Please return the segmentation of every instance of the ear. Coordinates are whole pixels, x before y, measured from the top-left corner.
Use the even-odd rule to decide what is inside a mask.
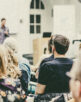
[[[55,51],[55,47],[53,45],[53,53]]]

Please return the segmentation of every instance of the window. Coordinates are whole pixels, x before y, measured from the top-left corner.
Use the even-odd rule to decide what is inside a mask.
[[[41,23],[41,16],[40,15],[36,15],[36,23]]]
[[[30,15],[30,23],[34,23],[34,15]]]
[[[37,34],[40,34],[41,32],[41,15],[30,15],[30,34],[35,34],[33,33]]]
[[[43,2],[40,0],[32,0],[31,3],[30,8],[33,9],[45,9]]]
[[[36,28],[36,32],[37,34],[41,33],[41,30],[40,25],[37,25]]]
[[[43,2],[41,2],[41,9],[45,9],[44,6]]]
[[[34,34],[34,25],[30,25],[30,33]]]
[[[34,1],[36,0],[32,0],[30,7],[32,9],[34,9]]]
[[[39,1],[40,0],[36,0],[36,9],[39,9],[40,7],[40,5],[38,4],[40,4]]]
[[[42,10],[46,9],[45,8],[43,2],[40,0],[32,0],[30,6],[30,11],[32,11],[34,12],[33,13],[31,12],[30,17],[30,34],[41,34],[41,9]],[[40,11],[38,11],[39,9]],[[35,13],[34,11],[35,10]],[[36,14],[36,12],[37,12],[37,13]]]

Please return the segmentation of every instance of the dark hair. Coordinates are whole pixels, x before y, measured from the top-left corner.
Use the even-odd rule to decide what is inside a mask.
[[[48,49],[50,53],[52,53],[52,49],[53,41],[53,37],[52,35],[48,43]]]
[[[7,19],[3,18],[2,17],[1,22],[4,20],[5,20]]]
[[[54,39],[54,46],[56,50],[57,53],[60,54],[65,54],[68,50],[70,42],[69,39],[62,35],[56,35]]]
[[[46,54],[47,48],[44,48],[44,54]]]

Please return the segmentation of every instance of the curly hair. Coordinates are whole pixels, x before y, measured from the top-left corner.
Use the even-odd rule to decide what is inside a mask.
[[[7,48],[7,58],[8,62],[7,69],[7,76],[13,78],[17,78],[21,76],[21,72],[18,66],[18,61],[16,57],[15,58],[14,54],[11,49]]]
[[[7,62],[6,55],[5,57],[6,53],[5,54],[6,50],[1,44],[0,46],[0,77],[5,76],[6,76],[6,72]]]

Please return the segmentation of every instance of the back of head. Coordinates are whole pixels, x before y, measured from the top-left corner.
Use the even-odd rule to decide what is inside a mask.
[[[69,39],[62,35],[56,35],[54,39],[54,46],[56,50],[56,51],[58,54],[62,54],[62,55],[66,54],[66,53],[68,50],[70,42]]]
[[[14,38],[10,37],[8,38],[4,41],[4,45],[5,47],[10,49],[14,52],[17,52],[17,42]]]
[[[3,18],[2,17],[1,22],[5,20],[7,19]]]
[[[7,58],[8,62],[7,71],[7,76],[9,76],[13,78],[19,78],[17,77],[21,76],[21,72],[18,66],[18,59],[14,54],[14,52],[17,52],[17,43],[15,39],[11,37],[7,38],[4,42],[4,46],[6,47],[7,51]]]
[[[21,72],[18,66],[18,60],[16,56],[14,56],[14,54],[10,51],[8,49],[7,54],[7,59],[8,61],[7,66],[7,70],[6,68],[7,72],[7,76],[15,79],[21,76]]]
[[[49,53],[53,53],[52,49],[53,41],[54,36],[51,36],[51,37],[48,43],[48,47]]]

